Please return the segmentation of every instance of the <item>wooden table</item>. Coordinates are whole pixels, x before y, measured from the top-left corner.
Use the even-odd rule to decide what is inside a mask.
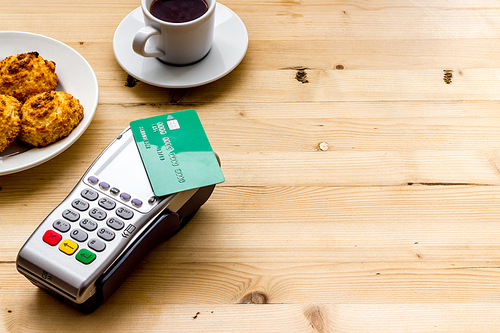
[[[113,56],[112,37],[120,21],[139,5],[139,1],[55,0],[0,1],[0,30],[25,31],[52,37],[76,49],[92,66],[99,82],[100,99],[94,120],[81,138],[65,152],[40,166],[0,178],[0,295],[1,327],[4,332],[112,331],[127,332],[499,332],[500,316],[500,8],[496,0],[352,1],[315,0],[265,1],[220,1],[243,19],[249,34],[249,49],[243,61],[233,72],[216,82],[191,89],[165,89],[130,80]],[[124,284],[102,307],[92,314],[84,315],[39,290],[16,271],[15,260],[18,250],[44,217],[63,200],[99,153],[133,120],[191,108],[196,108],[214,149],[220,154],[225,180],[193,219],[177,236],[153,250]]]

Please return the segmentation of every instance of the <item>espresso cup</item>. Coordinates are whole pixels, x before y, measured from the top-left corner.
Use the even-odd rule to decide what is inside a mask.
[[[133,50],[140,55],[147,57],[155,57],[168,64],[181,66],[194,63],[204,58],[208,53],[212,46],[215,22],[215,14],[216,0],[203,0],[206,2],[208,9],[203,15],[195,19],[188,21],[179,23],[175,23],[162,20],[156,17],[151,14],[151,5],[155,0],[141,0],[141,6],[145,19],[145,26],[138,31],[134,37],[132,44]]]

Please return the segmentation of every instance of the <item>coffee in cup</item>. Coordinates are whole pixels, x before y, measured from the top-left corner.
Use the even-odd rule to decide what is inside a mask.
[[[200,17],[208,11],[208,3],[204,0],[154,0],[150,7],[150,13],[159,20],[174,23],[180,23],[192,21]]]
[[[144,57],[155,57],[168,64],[175,65],[188,65],[203,59],[211,49],[215,25],[215,14],[216,0],[141,0],[141,7],[145,20],[145,26],[138,31],[134,37],[132,44],[133,50]],[[173,6],[180,3],[192,5],[185,7]]]

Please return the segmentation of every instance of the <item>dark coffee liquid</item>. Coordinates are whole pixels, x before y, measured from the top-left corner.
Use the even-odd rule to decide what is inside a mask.
[[[208,11],[208,4],[203,0],[154,0],[151,5],[150,10],[151,14],[157,18],[163,21],[175,23],[181,23],[191,21],[200,17]]]

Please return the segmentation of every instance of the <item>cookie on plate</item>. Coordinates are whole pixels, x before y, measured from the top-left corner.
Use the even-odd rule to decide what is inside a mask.
[[[21,128],[20,111],[22,103],[15,98],[11,96],[4,95],[0,95],[0,152],[4,151],[16,138]]]
[[[23,102],[30,97],[40,93],[56,89],[58,82],[58,78],[55,72],[56,65],[55,62],[46,60],[41,57],[38,52],[28,52],[10,56],[0,62],[0,94],[9,95],[14,97]]]
[[[38,94],[26,100],[21,109],[21,130],[18,137],[21,141],[32,147],[44,147],[69,135],[72,131],[80,122],[83,118],[84,114],[84,109],[78,100],[69,93],[58,91],[49,91],[49,92]]]

